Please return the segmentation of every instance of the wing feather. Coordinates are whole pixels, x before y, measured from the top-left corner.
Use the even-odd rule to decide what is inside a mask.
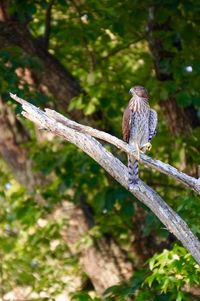
[[[129,142],[130,134],[131,122],[132,112],[130,108],[128,107],[127,107],[124,112],[123,117],[122,128],[123,136],[123,140],[127,142],[127,143]]]
[[[151,109],[150,108],[149,121],[149,141],[153,140],[152,139],[156,134],[156,129],[158,120],[157,113],[155,110]]]

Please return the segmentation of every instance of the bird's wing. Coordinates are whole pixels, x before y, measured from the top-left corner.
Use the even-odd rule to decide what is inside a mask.
[[[128,107],[127,107],[124,112],[123,117],[122,128],[123,136],[123,140],[127,142],[128,143],[129,141],[131,125],[132,125],[132,114],[133,114],[130,108]]]
[[[149,121],[149,141],[153,140],[152,139],[156,134],[156,129],[158,120],[157,116],[157,112],[155,110],[151,109],[150,108]]]

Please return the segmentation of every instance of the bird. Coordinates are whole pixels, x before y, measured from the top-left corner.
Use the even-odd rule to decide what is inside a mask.
[[[138,168],[138,162],[140,159],[140,153],[144,153],[148,150],[150,150],[152,146],[150,142],[156,134],[156,129],[158,120],[156,111],[150,108],[149,104],[149,100],[148,93],[146,88],[138,85],[131,88],[129,92],[132,96],[128,104],[128,105],[124,111],[122,124],[123,140],[129,144],[132,148],[136,155],[137,159],[132,155],[128,154],[128,186],[130,190],[139,183]]]

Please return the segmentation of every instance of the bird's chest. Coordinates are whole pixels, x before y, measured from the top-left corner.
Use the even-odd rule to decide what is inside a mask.
[[[148,110],[144,110],[141,112],[133,112],[130,122],[131,122],[130,131],[130,142],[136,142],[136,141],[140,144],[142,144],[148,142],[149,130],[149,110],[147,109]]]

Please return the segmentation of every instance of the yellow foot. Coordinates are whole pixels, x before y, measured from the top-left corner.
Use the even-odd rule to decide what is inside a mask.
[[[151,150],[152,146],[150,142],[149,142],[145,144],[141,147],[140,151],[143,153],[144,153],[148,150],[149,152]]]

